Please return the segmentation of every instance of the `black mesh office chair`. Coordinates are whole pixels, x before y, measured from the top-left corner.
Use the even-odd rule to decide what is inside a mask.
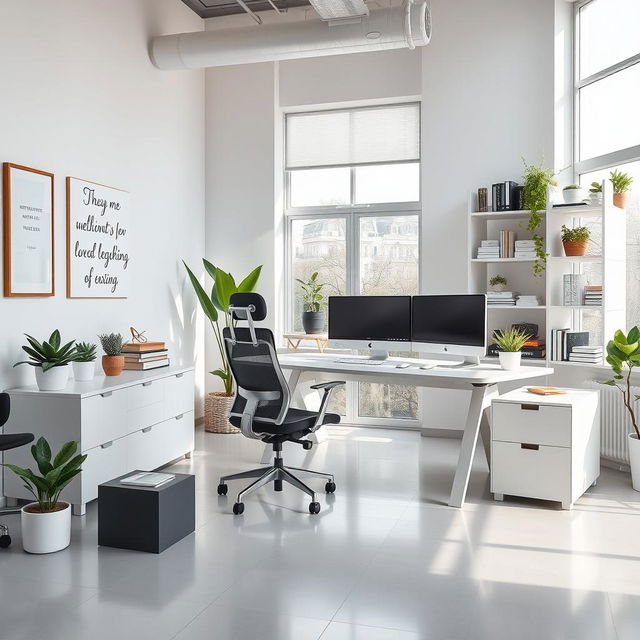
[[[34,440],[34,435],[29,433],[0,435],[0,452],[26,445]],[[10,396],[6,393],[0,393],[0,428],[8,421],[10,413]],[[7,525],[0,524],[0,548],[7,548],[11,543],[11,539]],[[6,507],[0,509],[0,515],[6,515],[20,513],[21,507]]]
[[[321,508],[314,491],[296,477],[292,471],[326,479],[325,491],[332,494],[336,488],[333,475],[304,469],[285,467],[282,458],[282,443],[288,441],[302,445],[304,449],[311,449],[313,443],[305,437],[325,424],[337,424],[340,420],[339,415],[325,412],[333,390],[346,382],[336,381],[313,385],[313,389],[323,389],[324,393],[319,411],[314,412],[290,407],[290,391],[277,359],[273,334],[268,328],[254,328],[253,321],[263,320],[267,313],[266,304],[261,295],[254,293],[238,293],[231,296],[230,313],[232,317],[232,327],[224,329],[223,334],[226,351],[237,389],[235,399],[229,415],[230,422],[241,430],[243,435],[272,445],[275,455],[273,465],[222,477],[217,489],[219,495],[226,495],[228,488],[226,483],[230,480],[256,478],[253,483],[238,493],[237,500],[233,507],[234,515],[242,514],[244,510],[243,497],[273,481],[275,491],[282,491],[283,480],[311,496],[310,514],[318,514]],[[248,327],[235,327],[237,321],[247,321]]]

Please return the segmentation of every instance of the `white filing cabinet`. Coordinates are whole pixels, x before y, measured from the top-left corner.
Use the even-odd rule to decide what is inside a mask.
[[[562,502],[563,509],[570,509],[574,502],[598,479],[600,467],[600,438],[599,391],[564,388],[567,394],[548,396],[533,394],[523,388],[507,393],[492,402],[491,439],[491,489],[496,500],[502,500],[504,494]]]
[[[194,446],[194,375],[192,367],[171,366],[145,372],[127,371],[115,377],[96,376],[91,382],[76,382],[72,379],[63,391],[41,392],[35,386],[7,390],[11,397],[11,416],[4,429],[5,433],[32,432],[36,437],[45,436],[55,452],[68,440],[78,440],[80,451],[88,455],[82,471],[62,493],[62,499],[70,502],[76,515],[84,514],[86,503],[96,498],[99,484],[136,469],[153,470],[191,452]],[[32,499],[18,477],[4,468],[4,495],[10,498]],[[29,446],[5,452],[5,461],[22,466],[34,467]]]

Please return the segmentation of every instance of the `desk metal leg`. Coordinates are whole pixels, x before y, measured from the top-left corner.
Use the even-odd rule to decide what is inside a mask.
[[[484,410],[490,406],[492,398],[498,396],[497,385],[485,385],[483,386],[474,386],[461,445],[460,453],[449,502],[449,506],[461,508],[464,503],[474,456],[478,435],[484,416]]]

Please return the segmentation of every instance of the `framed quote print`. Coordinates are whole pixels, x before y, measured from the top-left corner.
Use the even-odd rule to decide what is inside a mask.
[[[130,254],[131,250],[129,192],[73,177],[67,177],[66,185],[67,197],[67,298],[128,298],[130,287]]]
[[[54,283],[54,174],[11,163],[3,163],[3,203],[4,295],[10,297],[53,296],[55,292]]]

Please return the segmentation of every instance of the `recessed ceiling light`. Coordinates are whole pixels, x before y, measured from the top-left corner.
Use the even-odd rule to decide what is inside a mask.
[[[380,38],[381,34],[381,32],[377,31],[371,31],[366,34],[366,38],[372,40]]]

